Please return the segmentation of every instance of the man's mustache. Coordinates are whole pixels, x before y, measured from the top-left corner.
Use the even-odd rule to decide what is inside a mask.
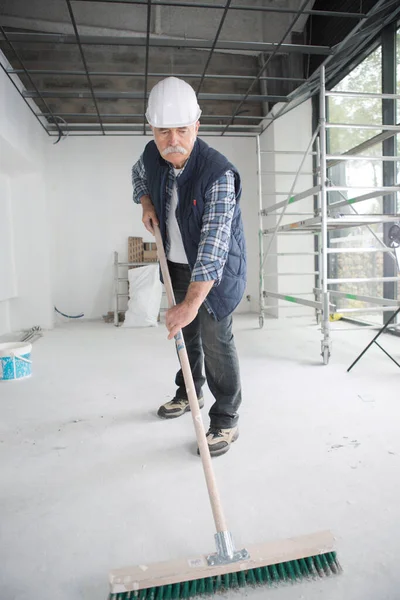
[[[180,153],[184,155],[188,154],[187,153],[187,150],[184,148],[180,146],[169,146],[162,152],[162,156],[166,156],[172,153]]]

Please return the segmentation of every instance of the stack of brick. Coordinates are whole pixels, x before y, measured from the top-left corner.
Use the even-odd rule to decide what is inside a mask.
[[[152,243],[144,243],[143,256],[143,261],[146,262],[157,262],[158,260],[156,244],[154,242]]]
[[[138,237],[128,237],[128,262],[130,263],[139,262],[143,262],[143,239]]]
[[[147,242],[143,243],[143,239],[138,237],[128,237],[128,263],[158,262],[156,243],[149,243]]]

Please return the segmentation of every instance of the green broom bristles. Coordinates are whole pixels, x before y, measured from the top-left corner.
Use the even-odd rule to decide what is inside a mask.
[[[236,588],[253,587],[260,585],[275,585],[282,582],[296,582],[304,578],[311,578],[328,576],[339,572],[341,568],[336,556],[336,552],[332,551],[327,553],[257,568],[221,575],[157,587],[151,587],[140,590],[109,595],[109,600],[177,600],[210,595]]]

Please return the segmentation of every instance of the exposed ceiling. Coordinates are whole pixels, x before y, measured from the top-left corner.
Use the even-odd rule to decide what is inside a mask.
[[[265,118],[275,103],[280,103],[280,113],[288,110],[318,90],[318,66],[326,64],[328,82],[338,76],[354,57],[369,45],[384,26],[400,17],[400,2],[396,0],[288,0],[0,0],[0,48],[5,56],[2,66],[46,130],[52,135],[140,135],[151,133],[144,116],[148,94],[154,84],[167,75],[181,76],[191,84],[197,92],[202,111],[202,131],[219,135],[255,135],[265,127]]]

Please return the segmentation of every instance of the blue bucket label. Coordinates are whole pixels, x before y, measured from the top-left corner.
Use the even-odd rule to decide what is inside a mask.
[[[0,357],[0,380],[9,380],[25,378],[30,376],[32,371],[31,366],[31,356],[29,352],[28,354],[11,356]]]

